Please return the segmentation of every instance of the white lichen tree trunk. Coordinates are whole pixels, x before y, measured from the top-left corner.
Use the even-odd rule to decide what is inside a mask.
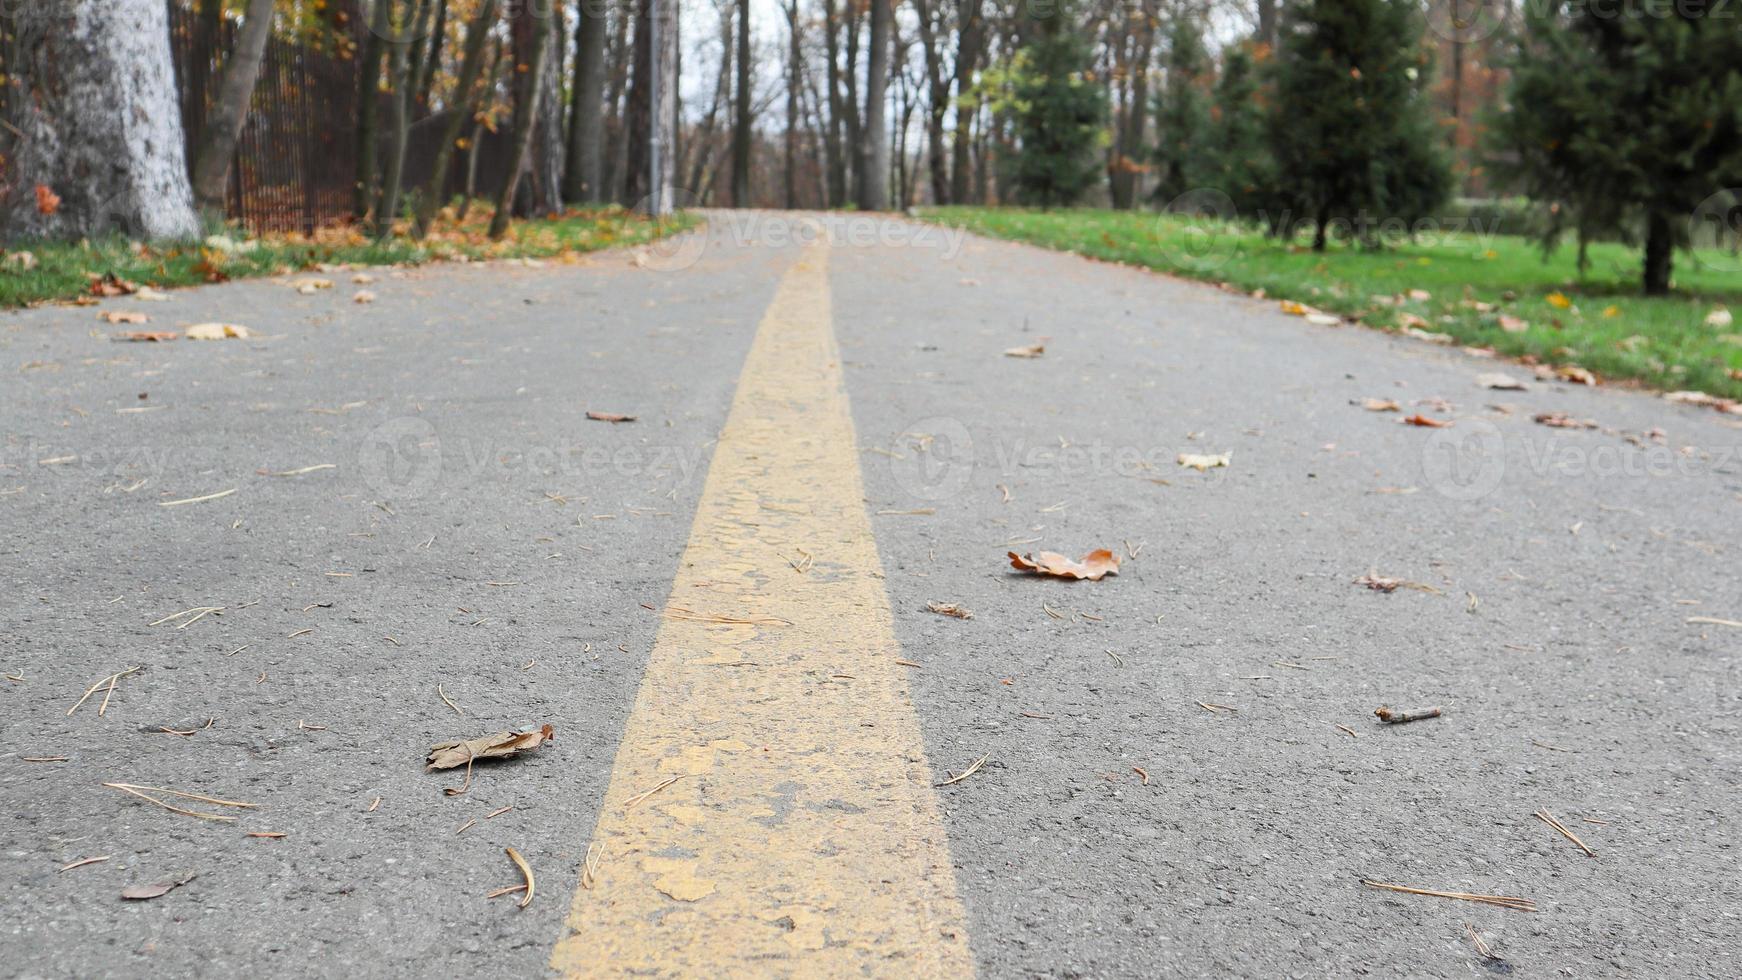
[[[201,230],[192,199],[180,109],[176,93],[165,0],[32,0],[15,13],[23,83],[29,90],[12,104],[19,107],[6,167],[5,196],[0,202],[0,235],[9,238],[74,238],[116,232],[143,239],[188,238]],[[43,206],[39,185],[59,196],[59,207]]]

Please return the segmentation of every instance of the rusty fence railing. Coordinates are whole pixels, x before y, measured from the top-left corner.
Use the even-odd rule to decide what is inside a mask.
[[[288,38],[276,34],[269,42],[231,174],[227,214],[255,232],[311,231],[352,217],[354,203],[358,78],[355,45]],[[223,55],[234,43],[235,24],[225,19],[216,33],[202,29],[198,14],[185,3],[171,0],[170,31],[190,164],[219,85]]]

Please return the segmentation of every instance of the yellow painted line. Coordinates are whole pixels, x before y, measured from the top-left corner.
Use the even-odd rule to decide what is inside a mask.
[[[864,507],[854,432],[831,324],[825,248],[807,248],[785,275],[756,335],[706,480],[686,551],[619,750],[582,879],[550,966],[565,976],[967,977],[973,974],[962,910],[915,713],[910,702],[875,543]]]

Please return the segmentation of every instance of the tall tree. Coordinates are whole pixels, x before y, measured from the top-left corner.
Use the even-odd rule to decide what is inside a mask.
[[[1237,212],[1248,216],[1273,215],[1271,196],[1276,180],[1269,149],[1265,111],[1261,96],[1261,55],[1267,51],[1255,42],[1241,42],[1226,48],[1213,94],[1209,126],[1205,133],[1206,149],[1200,161],[1202,183],[1225,192]]]
[[[376,237],[384,237],[391,233],[394,219],[398,216],[408,147],[412,104],[415,94],[411,71],[410,56],[413,46],[421,43],[428,34],[436,0],[405,0],[394,22],[394,33],[390,40],[389,74],[392,81],[392,91],[388,153],[383,174],[380,202],[375,213]]]
[[[564,199],[576,202],[596,203],[607,199],[602,185],[604,140],[603,113],[607,27],[604,4],[598,0],[580,0],[577,4],[576,53],[573,70],[568,149],[563,190]]]
[[[974,87],[981,59],[984,55],[987,31],[980,7],[982,0],[958,0],[958,26],[955,65],[956,99],[956,119],[953,134],[952,166],[949,200],[953,203],[966,203],[970,194],[973,123],[978,113],[978,105],[970,105],[970,94]]]
[[[886,114],[892,38],[892,0],[870,0],[870,23],[866,64],[865,104],[860,162],[857,175],[857,204],[863,211],[883,211],[889,206],[888,184],[890,165],[890,133]]]
[[[738,0],[735,68],[736,74],[734,119],[732,138],[732,197],[734,208],[750,207],[752,133],[750,52],[751,50],[749,0]]]
[[[848,156],[843,147],[844,116],[839,38],[842,24],[837,9],[837,0],[824,0],[824,19],[828,123],[825,136],[828,160],[828,205],[835,207],[845,204],[847,197]]]
[[[1054,6],[1034,17],[1032,35],[1017,55],[1012,74],[1010,106],[1015,118],[1018,146],[1015,159],[1009,163],[1018,201],[1047,208],[1075,203],[1100,178],[1100,167],[1093,152],[1106,118],[1106,93],[1090,76],[1094,57],[1085,38],[1068,27],[1066,12]]]
[[[624,171],[622,175],[623,203],[633,205],[643,202],[651,192],[648,179],[649,167],[648,151],[652,134],[652,108],[654,60],[651,44],[652,39],[651,0],[637,0],[633,48],[633,66],[624,114]]]
[[[27,87],[13,103],[17,116],[0,129],[0,182],[5,185],[0,204],[0,237],[79,237],[117,232],[140,238],[191,238],[200,228],[193,204],[171,58],[166,4],[159,0],[63,0],[55,3],[26,3],[13,14],[20,67],[8,66],[12,84]]]
[[[1128,209],[1136,206],[1141,177],[1148,168],[1141,162],[1147,154],[1145,145],[1146,123],[1149,116],[1149,81],[1154,31],[1153,20],[1145,4],[1130,9],[1125,32],[1131,37],[1121,39],[1120,50],[1130,50],[1123,66],[1123,87],[1124,103],[1115,131],[1114,151],[1109,166],[1110,175],[1109,186],[1111,202],[1115,208]]]
[[[1525,33],[1513,62],[1512,111],[1498,120],[1499,143],[1517,155],[1513,169],[1535,199],[1557,203],[1571,215],[1582,241],[1597,232],[1629,233],[1644,225],[1643,292],[1654,295],[1671,290],[1675,248],[1688,244],[1689,219],[1716,191],[1742,183],[1742,33],[1731,18],[1716,16],[1717,7],[1662,5],[1645,0],[1620,0],[1607,8],[1555,0],[1527,8]]]
[[[1158,142],[1155,152],[1157,182],[1153,194],[1164,205],[1195,187],[1200,177],[1205,150],[1204,142],[1210,116],[1206,87],[1210,66],[1198,27],[1189,16],[1175,18],[1170,38],[1165,85],[1157,100],[1156,119]]]
[[[783,154],[784,206],[788,209],[797,209],[797,177],[796,173],[800,103],[802,92],[802,54],[798,0],[790,0],[788,7],[789,47],[787,82],[787,111]]]
[[[562,0],[531,0],[520,5],[530,13],[530,29],[548,35],[543,41],[546,51],[542,63],[533,148],[531,157],[532,205],[534,213],[545,216],[557,214],[563,210],[562,184],[567,143],[563,126],[564,112],[563,94],[565,37],[563,31]]]
[[[948,29],[942,14],[943,4],[935,0],[914,0],[927,85],[927,106],[926,123],[928,167],[934,203],[950,204],[950,188],[947,151],[944,136],[944,121],[949,108],[949,80],[943,69],[943,33]]]
[[[1277,88],[1268,131],[1287,206],[1314,224],[1314,250],[1324,250],[1333,221],[1347,223],[1353,236],[1371,243],[1378,222],[1391,217],[1413,218],[1439,205],[1450,192],[1451,175],[1433,131],[1433,118],[1425,91],[1432,60],[1421,44],[1423,32],[1419,11],[1413,0],[1294,0],[1284,17],[1278,55]]]
[[[379,172],[379,128],[381,93],[381,77],[392,29],[392,0],[372,0],[373,6],[368,20],[369,28],[366,35],[358,74],[358,120],[356,134],[355,216],[360,220],[367,218],[376,204],[376,189]]]
[[[529,158],[538,116],[538,103],[544,91],[544,65],[553,31],[545,29],[531,31],[530,49],[524,52],[525,60],[516,64],[513,75],[518,90],[515,101],[508,164],[497,193],[496,208],[487,234],[494,240],[501,240],[506,234],[512,217],[513,203]]]
[[[463,130],[476,114],[478,97],[478,82],[485,63],[485,50],[497,16],[497,0],[481,0],[474,18],[467,27],[466,40],[448,119],[445,123],[430,176],[418,199],[413,235],[420,239],[426,236],[434,216],[443,203],[453,160]]]
[[[226,63],[217,101],[206,121],[194,160],[192,183],[196,205],[209,215],[221,218],[231,166],[246,119],[273,25],[274,0],[249,0],[244,20],[233,51]]]

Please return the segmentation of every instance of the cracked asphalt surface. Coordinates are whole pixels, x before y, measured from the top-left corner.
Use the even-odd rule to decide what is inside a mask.
[[[1742,615],[1742,430],[1736,420],[1641,393],[1530,380],[1525,392],[1480,389],[1478,372],[1525,369],[1357,328],[1318,328],[1256,300],[1116,266],[879,218],[828,216],[829,283],[865,489],[914,704],[938,782],[987,756],[974,776],[936,790],[979,970],[987,977],[1736,976],[1742,891],[1736,872],[1740,627]],[[778,281],[819,225],[755,214],[714,217],[710,231],[646,258],[606,252],[571,266],[449,266],[375,272],[375,304],[353,305],[348,285],[309,297],[267,280],[180,292],[168,303],[104,302],[153,315],[153,330],[215,319],[248,324],[257,339],[124,345],[86,308],[41,309],[0,317],[0,613],[0,976],[542,975],[555,945],[740,367]],[[461,797],[458,774],[421,771],[431,742],[546,723],[557,739],[531,758],[479,769]],[[1097,583],[1013,575],[1006,550],[1126,555],[1120,575]],[[260,805],[220,824],[174,814],[102,786],[105,781],[169,787]],[[1538,913],[1367,889],[1362,881],[1533,898]],[[538,899],[523,911],[485,893],[518,882],[506,845],[538,869]],[[1456,423],[1418,429],[1353,403],[1374,396]],[[1382,704],[1444,706],[1443,718],[1387,728],[1371,715]],[[123,902],[123,887],[192,876],[162,899]],[[1230,466],[1201,473],[1175,464],[1177,453],[1231,453]],[[98,678],[133,666],[97,715],[104,692],[66,713]],[[1532,815],[1550,811],[1597,852],[1592,859]],[[1597,429],[1554,429],[1532,421],[1542,411],[1596,421]],[[1367,572],[1411,583],[1388,594],[1355,584]],[[931,600],[966,606],[967,621],[928,612]],[[633,413],[630,423],[588,421],[586,411]],[[1044,341],[1039,359],[1001,352]],[[1483,960],[1472,930],[1506,962]]]

